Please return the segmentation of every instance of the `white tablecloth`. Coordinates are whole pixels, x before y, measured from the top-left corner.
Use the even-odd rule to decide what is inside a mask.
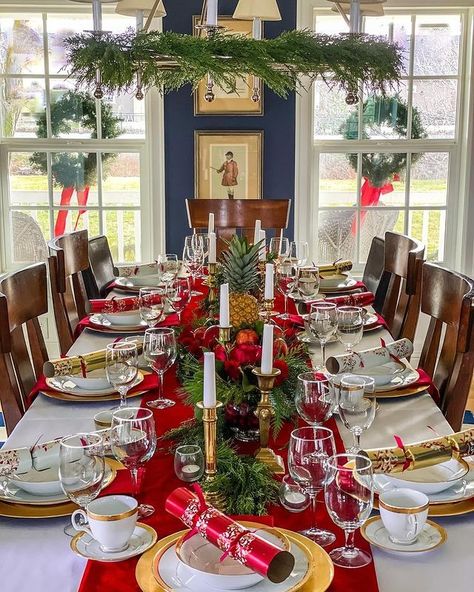
[[[69,548],[69,538],[62,532],[68,518],[45,520],[19,520],[0,518],[0,592],[76,592],[85,566],[85,560],[75,555]],[[376,569],[380,592],[415,592],[423,589],[430,592],[472,592],[474,588],[473,546],[474,542],[474,514],[453,518],[435,519],[448,530],[447,543],[433,552],[412,555],[388,553],[373,548]],[[433,434],[428,425],[440,433],[450,433],[450,428],[428,394],[379,402],[380,407],[373,426],[362,437],[362,447],[393,446],[393,435],[398,434],[407,442],[428,438]],[[6,446],[11,447],[30,445],[41,435],[46,440],[69,433],[94,429],[93,415],[100,410],[110,408],[110,403],[77,403],[62,402],[39,395],[11,435]],[[112,337],[85,330],[72,349],[70,353],[83,353],[105,346]],[[381,336],[390,339],[382,330],[364,335],[363,347],[379,346]],[[346,443],[351,444],[350,435],[341,425],[341,433]],[[336,352],[341,346],[332,343],[328,348],[329,353]]]

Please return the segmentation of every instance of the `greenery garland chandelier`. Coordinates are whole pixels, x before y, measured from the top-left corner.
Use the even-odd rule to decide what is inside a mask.
[[[356,102],[362,84],[368,92],[385,92],[399,81],[403,70],[401,52],[397,45],[387,42],[384,38],[361,34],[359,25],[353,26],[348,34],[334,35],[316,34],[308,30],[289,30],[272,39],[261,39],[261,20],[277,20],[274,13],[280,14],[275,0],[239,0],[234,17],[253,19],[253,37],[226,34],[218,24],[218,0],[204,0],[199,36],[149,30],[153,17],[166,14],[161,0],[120,0],[115,11],[121,14],[133,14],[127,6],[136,7],[137,29],[118,34],[102,31],[101,3],[111,0],[74,0],[81,2],[93,1],[94,30],[66,38],[67,59],[70,75],[78,80],[78,84],[92,90],[96,98],[102,98],[105,92],[129,92],[133,89],[137,98],[141,99],[149,88],[156,87],[165,92],[178,89],[189,83],[195,89],[202,79],[208,79],[206,100],[214,100],[213,85],[227,90],[235,88],[235,79],[251,75],[254,80],[254,100],[259,100],[256,82],[261,81],[277,94],[286,98],[288,93],[313,83],[318,76],[328,84],[345,90],[349,104]],[[263,8],[269,6],[273,9],[268,15]],[[148,17],[143,27],[144,14]],[[361,0],[351,0],[355,5]]]

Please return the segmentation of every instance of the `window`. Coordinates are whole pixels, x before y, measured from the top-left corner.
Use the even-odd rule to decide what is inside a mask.
[[[46,242],[54,236],[75,229],[88,228],[90,236],[104,233],[108,237],[114,259],[119,262],[136,261],[151,258],[153,253],[149,196],[151,192],[148,177],[151,134],[146,134],[145,101],[137,101],[133,94],[108,96],[101,102],[89,97],[91,112],[82,109],[84,102],[72,101],[61,112],[56,106],[66,105],[64,97],[77,97],[74,80],[67,77],[63,39],[71,34],[92,29],[91,6],[71,5],[46,12],[32,8],[30,13],[0,11],[0,163],[2,175],[2,191],[5,267],[14,266],[30,261],[43,260],[46,256]],[[104,30],[119,31],[134,25],[134,19],[117,16],[109,8],[104,11]],[[112,124],[107,131],[104,125],[108,114]],[[86,125],[86,114],[93,125]]]
[[[392,230],[413,236],[427,244],[427,260],[453,264],[460,191],[462,108],[465,89],[463,64],[466,40],[467,12],[454,10],[421,11],[385,9],[385,16],[364,18],[363,30],[367,33],[381,35],[398,43],[404,51],[405,73],[400,87],[384,99],[361,93],[361,99],[356,106],[349,105],[343,93],[329,88],[322,80],[315,83],[311,97],[300,99],[300,126],[310,118],[311,137],[306,137],[306,145],[311,145],[311,178],[307,178],[308,198],[305,204],[300,188],[300,221],[309,209],[317,237],[308,226],[307,233],[313,244],[313,257],[325,262],[341,258],[353,259],[356,269],[361,269],[366,260],[373,236]],[[341,17],[333,13],[314,9],[306,15],[317,33],[347,33],[347,26]]]

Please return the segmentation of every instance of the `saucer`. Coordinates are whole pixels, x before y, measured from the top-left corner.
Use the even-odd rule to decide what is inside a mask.
[[[362,536],[371,544],[377,547],[385,550],[406,553],[417,553],[430,551],[442,545],[447,539],[447,534],[445,529],[439,525],[429,520],[427,520],[423,530],[418,537],[415,542],[409,545],[398,544],[391,541],[380,517],[376,516],[367,521],[361,529]]]
[[[83,531],[75,535],[70,543],[71,548],[76,554],[91,560],[106,562],[119,562],[141,554],[145,552],[157,542],[157,532],[151,527],[142,523],[137,522],[135,529],[130,539],[126,549],[115,553],[107,552],[102,551],[98,542],[87,533]]]

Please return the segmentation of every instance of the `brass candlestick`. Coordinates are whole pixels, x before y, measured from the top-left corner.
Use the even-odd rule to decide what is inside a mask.
[[[216,263],[208,263],[208,279],[207,283],[209,288],[209,292],[208,297],[209,302],[215,302],[217,297],[216,294],[216,282],[215,278],[216,270]]]
[[[259,288],[260,296],[260,300],[263,300],[264,293],[265,279],[265,271],[266,261],[264,260],[259,260],[258,265],[258,272],[260,276],[260,284]]]
[[[277,315],[278,313],[274,309],[274,304],[275,300],[274,298],[272,299],[264,299],[263,304],[263,310],[260,315],[264,318],[264,322],[268,324],[272,324],[272,317]]]
[[[232,326],[225,327],[219,326],[219,332],[218,341],[224,345],[231,341],[231,334]]]
[[[269,467],[272,472],[279,475],[285,474],[285,469],[283,460],[281,456],[276,455],[274,451],[268,447],[270,434],[271,420],[275,413],[269,398],[270,393],[273,388],[275,380],[280,374],[280,370],[273,368],[271,374],[262,374],[260,366],[252,370],[253,374],[257,376],[258,386],[261,393],[261,399],[257,406],[256,414],[259,420],[260,440],[260,447],[255,455],[257,459]]]
[[[218,401],[215,407],[204,407],[203,402],[197,403],[197,407],[202,410],[203,414],[204,439],[205,445],[205,480],[208,485],[215,479],[217,471],[217,410],[222,407],[223,403]],[[208,503],[218,509],[224,509],[225,501],[222,495],[212,491],[205,492],[205,498]]]

